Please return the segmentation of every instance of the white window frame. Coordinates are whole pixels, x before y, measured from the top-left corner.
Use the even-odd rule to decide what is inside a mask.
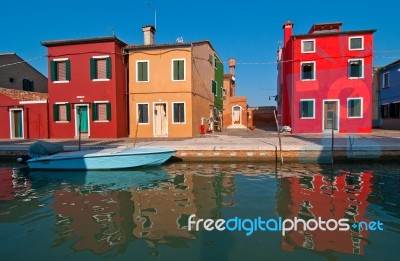
[[[138,102],[140,103],[136,103],[136,121],[138,125],[150,125],[150,110],[151,112],[150,104],[148,103],[142,102]],[[140,123],[139,120],[139,105],[147,105],[148,107],[148,112],[147,114],[148,118],[148,122],[146,123]]]
[[[308,39],[306,40],[301,40],[301,53],[315,53],[316,51],[316,40],[314,39]],[[304,42],[313,42],[313,46],[315,48],[311,51],[304,51]]]
[[[150,81],[150,60],[137,60],[136,63],[136,83],[146,83]],[[146,81],[139,81],[138,77],[139,75],[138,68],[139,70],[138,63],[141,62],[147,62],[147,68],[148,78],[147,76],[148,80]]]
[[[187,124],[185,123],[187,122],[186,119],[187,114],[186,111],[187,111],[186,108],[186,102],[180,101],[182,102],[177,101],[176,102],[172,102],[172,109],[171,107],[172,113],[171,112],[172,118],[172,124],[181,125]],[[175,122],[174,119],[174,104],[178,104],[179,103],[183,103],[184,105],[184,122]]]
[[[102,59],[106,59],[110,57],[109,55],[106,55],[102,56],[96,56],[90,57],[96,60]],[[104,78],[100,78],[96,79],[92,79],[93,82],[100,82],[105,81],[109,81],[112,79]],[[107,63],[107,61],[105,62]],[[107,68],[107,64],[106,65]],[[97,67],[97,64],[96,65]],[[107,69],[106,70],[107,72]]]
[[[181,82],[186,81],[186,66],[187,68],[186,58],[176,58],[171,60],[171,80],[174,82]],[[183,60],[184,62],[184,75],[183,80],[174,80],[174,61],[181,61]]]
[[[300,104],[301,106],[301,102],[306,101],[312,101],[313,103],[313,117],[306,117],[300,116],[300,119],[315,119],[316,117],[316,99],[300,99]],[[301,107],[300,105],[300,109],[301,111]]]
[[[387,88],[391,85],[389,83],[390,77],[389,70],[388,72],[383,73],[382,82],[382,88]],[[387,75],[387,83],[388,83],[385,87],[385,75]]]
[[[354,58],[352,59],[348,59],[348,79],[363,79],[364,77],[364,59],[362,58]],[[351,77],[350,74],[350,62],[352,61],[361,61],[362,63],[361,70],[362,68],[361,76],[359,77]]]
[[[354,37],[349,37],[348,40],[348,49],[352,51],[355,50],[364,50],[364,36],[352,36]],[[362,44],[361,43],[361,48],[356,48],[352,49],[351,46],[351,40],[354,39],[358,39],[356,38],[361,38]]]
[[[356,118],[363,118],[363,97],[350,97],[352,98],[347,98],[347,106],[346,104],[347,110],[347,118],[351,118],[349,119]],[[349,107],[349,101],[352,100],[361,100],[360,111],[360,116],[350,116],[349,113],[350,112]]]
[[[10,135],[10,139],[24,139],[25,135],[24,122],[24,109],[22,108],[14,108],[9,110],[9,117]],[[21,115],[22,129],[22,137],[13,137],[13,127],[12,120],[13,116],[12,112],[14,111],[21,111]]]
[[[71,59],[67,58],[56,58],[51,61],[58,63],[56,62],[65,62]],[[56,80],[58,81],[53,81],[53,83],[68,83],[71,81],[67,80],[60,81]],[[51,79],[50,76],[49,78]]]
[[[106,104],[111,102],[109,101],[94,101],[93,103],[97,105],[98,104]],[[94,120],[94,122],[100,122],[98,123],[105,122],[111,122],[108,120]],[[95,109],[98,111],[98,108]]]
[[[315,81],[316,79],[316,61],[305,61],[300,63],[300,77],[301,81]],[[303,64],[310,64],[308,63],[312,63],[314,68],[313,77],[313,79],[302,79],[303,75],[303,73],[302,68]]]

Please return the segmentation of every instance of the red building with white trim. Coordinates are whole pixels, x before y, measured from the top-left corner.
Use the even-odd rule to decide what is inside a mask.
[[[314,24],[307,34],[293,35],[292,32],[294,24],[287,21],[283,26],[284,34],[284,41],[283,46],[278,53],[278,109],[279,125],[292,126],[292,133],[319,133],[333,129],[342,133],[366,133],[371,132],[372,116],[372,80],[373,36],[374,30],[341,31],[341,23]]]
[[[50,115],[50,138],[75,138],[79,136],[79,128],[83,137],[92,138],[113,138],[126,137],[128,132],[127,85],[127,65],[124,61],[124,57],[122,49],[126,44],[115,36],[69,40],[44,41],[42,45],[48,48],[49,77],[48,82]]]

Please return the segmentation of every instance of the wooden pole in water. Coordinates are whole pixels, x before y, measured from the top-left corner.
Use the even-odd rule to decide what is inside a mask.
[[[280,133],[278,122],[276,114],[276,110],[274,110],[274,114],[277,130],[277,131],[279,142],[280,156],[280,160],[282,166],[283,164],[283,162],[282,147]]]

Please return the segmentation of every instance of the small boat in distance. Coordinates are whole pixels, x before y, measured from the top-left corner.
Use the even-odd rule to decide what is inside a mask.
[[[167,148],[157,147],[138,147],[134,148],[124,147],[118,147],[116,148],[110,148],[91,150],[85,150],[66,152],[57,152],[52,155],[34,157],[26,161],[26,162],[30,169],[74,170],[93,170],[118,169],[131,168],[145,166],[156,166],[162,164],[175,154],[176,150]],[[30,149],[30,155],[34,154]],[[42,153],[36,153],[36,155],[40,155]],[[38,147],[37,144],[34,146]],[[49,144],[47,143],[45,147]]]

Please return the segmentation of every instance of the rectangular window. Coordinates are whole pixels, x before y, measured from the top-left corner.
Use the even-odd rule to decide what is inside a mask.
[[[185,123],[185,104],[183,103],[173,103],[173,123]]]
[[[349,78],[363,78],[364,74],[363,61],[362,59],[350,59],[348,62]]]
[[[217,82],[213,80],[212,81],[212,92],[216,97],[217,95]]]
[[[54,60],[50,62],[51,78],[52,82],[66,82],[70,81],[70,60],[66,59],[54,59]]]
[[[315,52],[315,40],[302,40],[301,43],[301,47],[302,53],[311,53]]]
[[[349,100],[348,98],[348,103],[347,107],[348,111],[348,118],[362,118],[362,98],[350,98]]]
[[[363,50],[363,39],[364,41],[363,37],[349,37],[349,50]]]
[[[53,107],[53,117],[54,121],[59,122],[65,122],[70,121],[70,107],[69,103],[65,103],[61,104],[54,104]]]
[[[385,88],[389,87],[389,72],[385,72],[383,75],[383,81],[382,85],[384,89]]]
[[[149,122],[149,108],[148,110],[149,105],[147,104],[137,104],[137,117],[138,123],[143,124],[148,124]]]
[[[34,91],[34,82],[27,79],[23,79],[22,84],[23,82],[23,90],[26,91]]]
[[[315,80],[315,62],[302,62],[301,65],[301,80]]]
[[[313,99],[309,99],[305,100],[300,100],[300,118],[303,119],[314,119],[315,117],[315,100]]]
[[[111,103],[107,102],[96,102],[92,103],[92,120],[95,121],[110,121],[111,119]]]
[[[92,80],[106,80],[111,79],[111,58],[108,56],[95,56],[90,59],[90,76]]]
[[[384,118],[389,118],[389,105],[387,104],[383,105],[381,105],[381,117]]]
[[[391,105],[390,103],[389,110],[390,118],[399,118],[400,116],[400,103],[392,103]]]
[[[149,62],[147,61],[137,61],[136,65],[137,69],[137,79],[136,77],[137,82],[148,82],[149,80]]]
[[[172,70],[173,72],[172,78],[173,76],[173,81],[184,81],[185,79],[185,61],[184,59],[181,59],[177,60],[172,60],[173,66]]]

